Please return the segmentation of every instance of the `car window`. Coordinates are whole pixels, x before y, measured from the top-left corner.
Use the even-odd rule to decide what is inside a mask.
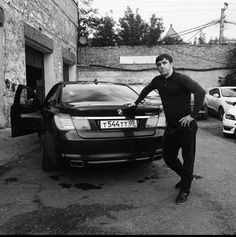
[[[20,95],[20,105],[33,104],[34,98],[34,94],[31,88],[23,88]]]
[[[221,88],[222,96],[227,97],[236,97],[236,88]]]
[[[54,85],[48,93],[45,99],[44,104],[49,104],[52,100],[56,100],[57,101],[59,95],[58,92],[59,94],[58,89],[59,85],[57,84],[55,85]]]
[[[213,88],[215,89],[211,89],[209,92],[209,96],[210,95],[214,96],[212,95],[216,94],[220,96],[220,94],[218,88]]]
[[[138,95],[132,90],[129,87],[121,85],[109,84],[68,84],[63,88],[62,95],[62,102],[68,103],[71,102],[77,102],[98,101],[128,101],[126,102],[134,101],[137,99]]]
[[[212,90],[209,90],[209,95],[213,95],[214,93],[214,89],[210,89]]]

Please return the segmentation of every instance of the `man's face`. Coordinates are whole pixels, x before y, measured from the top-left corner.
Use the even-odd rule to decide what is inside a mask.
[[[172,72],[173,71],[173,67],[172,63],[171,63],[166,59],[165,58],[162,60],[157,62],[157,68],[161,75],[165,76],[169,76]]]

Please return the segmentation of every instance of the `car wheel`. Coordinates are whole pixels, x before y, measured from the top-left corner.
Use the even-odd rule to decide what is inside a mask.
[[[206,106],[204,108],[205,113],[202,114],[201,119],[203,120],[207,120],[208,116],[208,110]]]
[[[49,171],[58,170],[60,167],[58,160],[57,153],[55,149],[54,139],[52,134],[48,131],[47,131],[42,134],[42,169],[45,171]]]
[[[214,114],[213,108],[212,110],[210,107],[206,106],[208,113],[208,115],[213,116]]]
[[[223,120],[224,110],[221,106],[218,110],[218,119],[222,121]]]

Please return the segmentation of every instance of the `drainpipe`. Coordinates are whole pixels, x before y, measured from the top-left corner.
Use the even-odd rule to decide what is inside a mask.
[[[78,54],[79,46],[78,48],[79,42],[79,0],[77,3],[77,19],[78,23],[76,24],[78,24],[77,29],[77,33],[76,48],[76,81],[78,80],[77,75],[78,77]]]
[[[4,109],[4,101],[3,97],[5,85],[4,80],[4,63],[3,46],[3,36],[4,30],[3,32],[4,16],[4,12],[2,7],[0,5],[0,128],[4,128],[6,123]]]

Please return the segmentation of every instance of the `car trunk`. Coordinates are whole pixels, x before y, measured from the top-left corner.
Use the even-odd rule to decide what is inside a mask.
[[[82,104],[78,104],[73,107],[69,109],[69,112],[75,127],[77,131],[79,136],[85,138],[116,138],[129,137],[150,136],[154,135],[156,130],[155,121],[157,121],[160,110],[158,107],[144,105],[140,105],[136,107],[128,107],[127,105],[117,104],[117,105],[106,103],[97,103],[95,104],[91,103],[88,105]],[[90,125],[83,127],[81,124],[83,123],[87,123]]]

